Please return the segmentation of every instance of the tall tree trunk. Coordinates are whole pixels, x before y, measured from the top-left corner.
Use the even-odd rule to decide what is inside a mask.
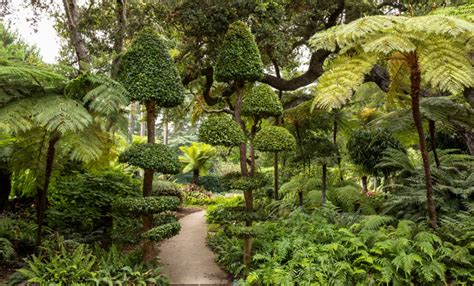
[[[304,192],[300,191],[298,193],[298,204],[301,209],[303,206],[303,193]]]
[[[341,161],[341,157],[337,143],[337,139],[338,127],[337,121],[334,117],[333,130],[333,142],[336,147],[337,157],[337,161],[339,172],[339,178],[341,182],[344,180],[343,175],[343,173]]]
[[[135,103],[131,103],[130,106],[130,110],[128,118],[129,119],[128,126],[128,133],[127,140],[130,145],[133,141],[133,137],[135,126],[135,112],[136,108],[135,107]]]
[[[5,211],[8,204],[9,194],[10,196],[11,190],[11,172],[6,168],[0,168],[0,214],[4,212]],[[4,161],[0,163],[4,164]]]
[[[278,168],[279,162],[279,152],[274,152],[274,198],[275,200],[279,200],[279,172]],[[275,71],[276,77],[280,79],[281,79],[281,75],[280,68],[277,61],[273,58],[272,57],[272,61]],[[299,122],[295,121],[295,125],[297,134],[297,138],[299,142],[298,146],[300,146],[301,155],[303,156],[303,153],[301,137],[299,132],[298,123]],[[280,88],[278,91],[278,96],[280,101],[282,100],[283,92]],[[275,120],[275,126],[279,126],[280,122],[280,117],[276,117]]]
[[[199,176],[199,171],[198,169],[194,169],[193,171],[193,175],[192,184],[196,185],[198,184]]]
[[[363,194],[367,194],[368,190],[367,181],[367,175],[366,177],[365,175],[361,177],[362,184],[362,188]]]
[[[437,227],[437,216],[433,196],[432,177],[430,167],[429,156],[426,145],[426,141],[423,128],[420,110],[420,95],[421,73],[419,67],[417,54],[414,52],[409,55],[410,76],[411,90],[411,96],[412,114],[419,139],[419,147],[422,158],[425,177],[426,193],[427,200],[428,224],[431,228],[436,229]]]
[[[253,121],[254,121],[250,132],[250,163],[251,161],[250,168],[250,176],[254,176],[256,172],[256,160],[255,156],[254,139],[256,135],[257,131],[257,126],[259,123],[260,119],[258,118],[254,118]]]
[[[436,149],[437,145],[436,140],[436,132],[435,121],[431,120],[429,120],[429,127],[430,139],[431,147],[437,168],[441,167],[440,166],[440,163]]]
[[[154,102],[146,102],[147,137],[147,144],[155,144],[155,130],[156,108]],[[154,170],[150,169],[144,169],[143,193],[143,197],[147,197],[151,196],[152,192],[152,187],[154,172]],[[144,240],[143,244],[144,260],[146,262],[150,261],[153,257],[154,253],[153,243],[149,240]],[[153,217],[152,214],[147,214],[143,216],[143,225],[144,233],[152,228]]]
[[[139,103],[138,108],[140,115],[141,113],[140,128],[140,136],[146,136],[146,123],[145,112],[143,110],[141,105]]]
[[[169,131],[169,126],[167,110],[163,110],[163,143],[164,145],[168,145]]]
[[[327,183],[327,164],[323,163],[325,164],[322,164],[322,206],[324,207],[326,203],[326,199]]]
[[[236,92],[237,96],[234,108],[234,117],[235,121],[239,124],[242,130],[245,134],[245,124],[241,117],[241,107],[243,96],[243,91],[244,83],[242,82],[237,83]],[[249,175],[247,167],[247,146],[245,142],[240,144],[240,158],[241,176],[247,176]],[[247,270],[250,265],[252,260],[252,238],[246,237],[244,240],[244,264],[247,268]],[[247,214],[253,213],[253,197],[252,190],[245,190],[244,193],[245,205]],[[248,228],[252,226],[252,220],[248,219],[244,222]]]
[[[45,215],[47,208],[47,200],[49,185],[53,168],[55,156],[56,149],[55,148],[56,143],[58,142],[60,138],[58,134],[53,134],[50,138],[48,143],[48,147],[46,157],[46,162],[43,187],[38,190],[37,213],[37,229],[35,245],[37,249],[41,244],[42,238],[42,233]]]
[[[116,8],[115,6],[117,21],[117,25],[118,29],[114,35],[114,42],[113,49],[116,55],[112,61],[111,74],[112,78],[115,78],[118,72],[120,63],[120,57],[117,56],[122,52],[124,44],[124,40],[126,35],[127,25],[127,0],[116,0]]]
[[[91,68],[91,59],[87,48],[84,40],[80,32],[79,23],[80,21],[79,16],[79,7],[76,0],[63,0],[63,4],[67,21],[67,26],[70,34],[70,38],[75,50],[78,62],[80,72],[83,73],[89,72]]]
[[[279,168],[279,157],[278,159],[279,154],[278,152],[274,152],[274,198],[275,200],[279,200],[279,171],[278,166]]]

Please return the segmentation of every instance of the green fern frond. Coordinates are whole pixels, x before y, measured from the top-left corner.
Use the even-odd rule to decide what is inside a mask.
[[[102,149],[104,145],[97,134],[88,130],[83,132],[76,133],[69,135],[62,139],[61,144],[61,148],[64,154],[74,160],[82,162],[90,162],[99,159],[102,154]]]
[[[343,106],[351,97],[356,89],[363,83],[364,77],[371,69],[377,60],[377,57],[373,55],[357,55],[353,56],[341,55],[334,60],[329,69],[319,79],[316,88],[316,95],[312,105],[312,111],[316,107],[329,110]]]
[[[474,24],[470,22],[453,16],[435,15],[426,15],[428,16],[411,17],[402,22],[402,32],[417,38],[422,32],[426,37],[426,34],[431,34],[437,36],[444,36],[452,38],[460,37],[461,36],[469,38],[474,32]]]
[[[464,43],[440,38],[435,40],[428,41],[424,45],[420,47],[418,51],[420,66],[422,73],[422,78],[426,81],[430,83],[432,87],[443,91],[447,91],[453,94],[458,94],[462,92],[464,88],[474,86],[474,70],[471,64],[467,61],[468,55]]]
[[[395,52],[406,53],[416,50],[416,46],[409,38],[399,34],[387,34],[387,35],[375,37],[373,40],[369,40],[367,44],[363,45],[363,50],[367,53],[376,53],[385,55],[389,55]]]

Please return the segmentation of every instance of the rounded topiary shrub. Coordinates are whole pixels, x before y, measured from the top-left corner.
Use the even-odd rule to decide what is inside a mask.
[[[116,199],[113,203],[112,206],[115,211],[133,214],[134,215],[153,214],[168,211],[173,211],[177,209],[181,203],[178,197],[170,196],[162,196],[160,197],[133,197]]]
[[[228,116],[214,116],[209,118],[204,122],[202,124],[199,129],[199,137],[200,141],[216,146],[220,145],[229,147],[236,146],[245,141],[245,137],[240,127],[233,119]]]
[[[134,40],[130,49],[122,56],[118,73],[118,79],[130,93],[131,100],[136,100],[142,102],[153,102],[162,107],[174,107],[181,104],[184,100],[184,91],[179,74],[175,65],[169,54],[168,49],[162,38],[154,31],[150,29],[145,29],[139,33]]]
[[[224,82],[228,82],[233,80],[252,81],[258,80],[263,77],[263,65],[259,51],[255,41],[255,39],[247,25],[241,21],[237,21],[230,25],[226,34],[224,40],[218,53],[215,66],[215,77],[217,81]]]
[[[265,127],[260,130],[255,137],[254,143],[255,149],[260,151],[267,152],[272,152],[287,151],[295,149],[296,145],[296,141],[292,134],[286,129],[282,127],[276,126],[268,126],[270,127]]]
[[[125,163],[145,169],[150,169],[167,174],[175,174],[179,173],[180,169],[178,158],[177,154],[164,144],[135,144],[119,155],[119,162]]]
[[[282,115],[283,111],[282,105],[277,95],[269,86],[264,84],[260,84],[260,85],[253,87],[249,93],[245,95],[242,104],[242,109],[241,114],[247,116],[251,116],[263,118],[272,116],[275,117]]]

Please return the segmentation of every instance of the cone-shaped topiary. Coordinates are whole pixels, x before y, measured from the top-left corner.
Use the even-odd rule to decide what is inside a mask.
[[[280,116],[283,112],[283,108],[281,103],[277,95],[269,86],[264,84],[260,84],[260,85],[253,87],[251,91],[244,98],[242,104],[242,115],[255,117],[262,118],[270,117],[271,116],[276,117]]]
[[[171,174],[175,174],[179,173],[180,169],[178,158],[177,154],[164,144],[135,144],[119,155],[119,162],[125,163],[145,169],[150,169],[160,173]]]
[[[263,77],[263,65],[258,48],[255,42],[255,39],[247,25],[241,21],[237,21],[230,25],[226,34],[220,50],[217,55],[215,66],[215,77],[217,81],[224,82],[228,82],[233,80],[250,81],[254,81]]]
[[[133,42],[131,48],[122,56],[120,67],[118,74],[118,79],[126,88],[129,92],[132,100],[143,102],[151,101],[162,107],[174,107],[181,104],[184,99],[184,90],[177,70],[164,42],[157,33],[150,29],[145,29],[138,34]]]
[[[265,127],[260,131],[256,135],[254,143],[257,150],[265,152],[272,152],[287,151],[295,149],[296,145],[296,141],[292,134],[286,129],[282,127],[276,126],[268,126],[270,127]]]
[[[245,141],[245,137],[242,131],[237,123],[233,119],[228,116],[214,116],[209,118],[200,126],[199,131],[199,137],[200,141],[216,146],[220,145],[229,147],[236,146]]]

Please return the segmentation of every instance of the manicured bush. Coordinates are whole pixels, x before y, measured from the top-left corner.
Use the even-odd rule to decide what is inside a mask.
[[[160,212],[176,210],[179,206],[180,202],[179,198],[170,196],[164,196],[160,197],[146,197],[128,198],[124,198],[116,199],[113,203],[113,209],[120,212],[125,212],[136,215],[149,214],[160,213]]]
[[[275,117],[282,115],[283,111],[282,105],[276,93],[267,85],[263,84],[259,84],[251,89],[251,91],[247,94],[245,96],[242,102],[242,115],[256,117],[258,118]]]
[[[251,177],[243,176],[237,172],[235,173],[230,173],[222,178],[223,183],[228,189],[233,190],[247,191],[254,190],[265,187],[271,183],[271,179],[266,175],[262,173],[257,173]]]
[[[263,65],[258,48],[255,42],[255,39],[247,25],[240,21],[238,21],[231,24],[228,29],[223,42],[218,53],[214,68],[216,81],[227,82],[234,80],[249,81],[254,81],[263,77]]]
[[[276,126],[269,126],[261,129],[257,134],[254,141],[255,149],[266,152],[274,152],[287,151],[295,149],[296,145],[296,141],[292,134],[286,129],[282,127]]]
[[[181,226],[179,222],[175,221],[176,222],[172,222],[161,225],[153,228],[143,234],[143,238],[151,240],[156,241],[161,241],[170,238],[175,235],[179,233]]]
[[[135,144],[120,154],[118,162],[125,163],[145,169],[152,169],[158,172],[169,174],[177,174],[180,170],[177,154],[164,144]]]
[[[199,129],[199,137],[200,141],[207,143],[211,145],[220,146],[218,145],[229,147],[236,146],[245,141],[245,137],[242,131],[237,123],[231,118],[228,116],[225,115],[221,116],[216,116],[210,117],[205,121],[202,124]]]
[[[177,70],[168,52],[168,48],[162,38],[154,31],[150,29],[145,29],[139,33],[134,40],[130,49],[122,56],[118,76],[119,81],[124,85],[129,92],[132,100],[143,102],[151,101],[162,107],[174,107],[181,104],[184,99],[184,90]]]

